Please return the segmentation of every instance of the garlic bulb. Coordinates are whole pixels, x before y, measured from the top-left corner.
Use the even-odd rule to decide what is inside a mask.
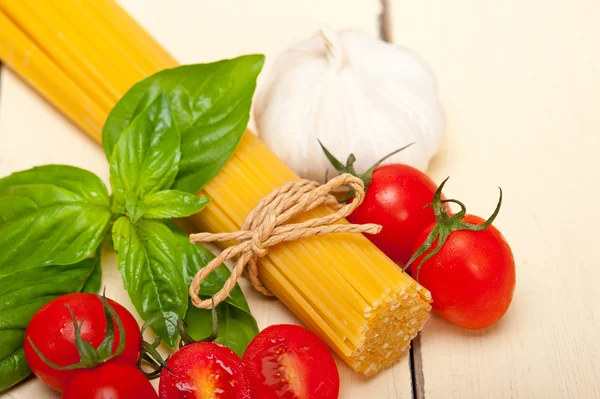
[[[358,157],[355,167],[358,172],[364,171],[389,152],[414,142],[412,146],[388,159],[386,163],[401,162],[425,171],[431,158],[439,150],[444,126],[443,112],[439,102],[434,77],[426,64],[413,52],[403,47],[374,39],[359,31],[347,30],[336,34],[324,28],[316,36],[292,46],[283,52],[275,61],[255,98],[254,116],[260,138],[301,177],[323,182],[327,169],[330,177],[336,174],[319,146],[318,139],[337,157],[344,160],[352,152]]]

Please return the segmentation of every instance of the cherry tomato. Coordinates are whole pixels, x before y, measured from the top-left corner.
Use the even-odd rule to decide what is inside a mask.
[[[273,325],[266,328],[253,339],[244,353],[243,358],[252,386],[253,397],[263,399],[334,399],[338,398],[339,388],[339,376],[335,361],[325,345],[316,335],[305,328],[294,325]]]
[[[460,230],[452,231],[439,252],[423,263],[418,272],[418,281],[431,292],[433,300],[432,307],[443,318],[461,327],[472,329],[488,327],[500,319],[506,312],[511,302],[515,285],[515,265],[512,251],[502,234],[491,225],[480,231]],[[485,222],[482,218],[466,214],[461,221],[479,226]],[[434,228],[435,222],[424,230],[415,245],[415,251]],[[431,250],[431,248],[412,263],[413,275],[416,267]],[[436,247],[437,241],[431,247]]]
[[[112,363],[105,363],[91,369],[85,369],[79,372],[67,385],[63,393],[62,399],[158,399],[158,395],[151,384],[141,372],[136,367],[124,364]]]
[[[413,167],[402,164],[390,164],[378,167],[373,171],[371,183],[367,187],[364,202],[347,218],[350,222],[358,224],[371,223],[380,224],[383,228],[379,234],[366,234],[365,236],[371,241],[383,252],[394,261],[402,265],[406,264],[411,257],[416,238],[425,227],[436,220],[431,208],[424,207],[432,201],[437,185],[426,175]]]
[[[250,399],[251,395],[249,382],[244,369],[242,361],[237,354],[230,349],[220,344],[208,342],[199,342],[186,345],[177,351],[168,359],[167,364],[171,371],[166,368],[162,370],[159,388],[160,399]]]
[[[74,343],[75,331],[73,321],[66,305],[71,309],[78,323],[82,323],[81,332],[82,338],[96,348],[100,345],[106,334],[106,317],[102,301],[97,295],[85,293],[76,293],[62,296],[51,301],[44,306],[34,315],[25,332],[24,349],[25,356],[28,364],[36,376],[53,389],[62,392],[69,381],[85,369],[78,369],[65,371],[52,368],[41,359],[30,344],[30,340],[47,359],[60,366],[66,366],[78,363],[81,359]],[[122,354],[108,362],[136,366],[140,351],[141,337],[138,325],[132,314],[122,306],[108,298],[108,302],[120,318],[126,333],[126,345]],[[113,319],[115,331],[115,336],[113,348],[113,354],[118,346],[120,335],[119,329]]]

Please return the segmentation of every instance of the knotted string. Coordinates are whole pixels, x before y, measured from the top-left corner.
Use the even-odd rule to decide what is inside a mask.
[[[245,271],[253,287],[264,295],[271,296],[271,292],[263,285],[258,276],[258,259],[267,255],[269,247],[286,241],[298,240],[305,237],[326,235],[332,233],[363,233],[376,234],[380,232],[382,226],[374,224],[333,224],[352,213],[364,200],[365,193],[363,181],[358,177],[346,173],[333,178],[323,185],[307,180],[301,180],[288,183],[278,188],[261,200],[254,210],[247,217],[241,231],[229,233],[201,233],[189,235],[191,243],[232,241],[236,239],[239,243],[224,250],[196,274],[190,286],[189,294],[195,307],[209,310],[213,305],[211,299],[203,300],[199,297],[201,283],[211,273],[226,261],[239,255],[230,276],[221,290],[214,295],[214,306],[226,299],[240,277]],[[335,213],[298,223],[286,224],[293,217],[323,205],[335,206],[339,208]],[[355,193],[354,199],[341,208],[330,191],[347,184]]]

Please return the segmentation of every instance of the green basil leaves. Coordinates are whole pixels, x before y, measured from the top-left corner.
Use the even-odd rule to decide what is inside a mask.
[[[160,97],[167,93],[171,105],[172,117],[181,136],[181,160],[173,188],[194,193],[201,189],[208,181],[218,173],[234,151],[248,123],[252,97],[256,86],[256,80],[264,63],[264,55],[248,55],[232,59],[207,64],[187,65],[159,72],[133,86],[117,104],[110,113],[103,130],[103,144],[106,155],[110,158],[122,134],[153,106]]]
[[[176,190],[166,190],[151,194],[145,197],[142,202],[142,208],[143,216],[147,218],[157,218],[157,219],[186,217],[196,213],[203,209],[208,202],[206,198],[200,197],[184,192]]]
[[[204,248],[190,243],[188,237],[169,219],[189,216],[202,210],[209,200],[193,195],[218,173],[235,149],[247,124],[257,77],[265,60],[262,55],[250,55],[215,63],[183,66],[160,72],[136,84],[111,111],[103,130],[103,144],[110,163],[111,197],[103,182],[90,172],[71,166],[49,165],[15,173],[0,180],[0,337],[0,392],[24,378],[29,372],[22,350],[24,329],[35,312],[54,297],[71,292],[98,292],[101,287],[100,247],[104,238],[111,235],[124,287],[143,320],[159,317],[152,327],[171,348],[177,341],[176,320],[185,317],[194,336],[202,335],[213,326],[209,311],[196,309],[189,304],[188,287],[195,273],[214,257]],[[237,285],[228,299],[217,307],[220,329],[217,341],[226,344],[240,354],[259,330],[241,291]],[[202,286],[202,292],[211,295],[218,291],[229,276],[228,268],[220,267]]]
[[[115,223],[113,227],[113,240],[119,267],[125,287],[140,316],[145,320],[158,316],[162,318],[153,323],[152,328],[171,347],[175,347],[177,336],[176,326],[178,318],[183,318],[187,308],[187,286],[184,281],[180,268],[182,261],[181,255],[177,250],[177,246],[172,231],[161,222],[143,219],[134,224],[126,217],[122,216]]]
[[[81,290],[83,292],[96,294],[100,293],[101,289],[102,280],[101,257],[101,248],[98,248],[94,254],[88,261],[93,269],[92,270]]]
[[[136,221],[141,215],[139,207],[141,201],[146,195],[170,188],[178,172],[180,157],[180,138],[171,116],[170,104],[166,95],[162,94],[155,99],[125,130],[115,147],[110,162],[110,180],[113,191],[113,209],[121,213],[128,213],[132,221]]]
[[[111,217],[109,198],[106,187],[99,178],[90,172],[75,167],[59,165],[47,165],[16,173],[0,180],[0,276],[31,267],[58,264],[73,264],[87,257],[99,246],[107,231]]]
[[[160,219],[188,216],[201,210],[208,200],[181,191],[169,190],[178,172],[181,152],[180,135],[173,121],[171,104],[165,93],[158,95],[132,122],[125,130],[116,144],[110,160],[110,178],[113,189],[113,212],[120,214],[112,227],[112,236],[120,272],[123,278],[124,286],[137,311],[145,321],[157,317],[151,328],[171,347],[175,346],[178,335],[175,327],[178,319],[184,317],[188,306],[187,289],[181,270],[182,258],[178,250],[173,233]]]
[[[24,332],[30,320],[39,308],[57,296],[79,291],[85,286],[88,291],[99,291],[101,274],[99,267],[99,255],[92,258],[88,257],[101,243],[108,229],[111,217],[109,196],[106,187],[98,177],[87,171],[75,167],[58,165],[47,165],[16,173],[0,180],[0,288],[0,381],[0,393],[25,378],[30,372],[25,360],[23,349]]]
[[[251,55],[207,64],[182,66],[157,73],[134,85],[112,110],[103,129],[103,145],[111,166],[111,184],[113,188],[113,213],[124,215],[118,218],[113,228],[113,237],[120,270],[129,295],[141,316],[146,320],[155,316],[174,322],[188,314],[187,319],[198,330],[211,326],[210,317],[198,310],[188,309],[187,289],[190,274],[206,264],[208,255],[201,247],[190,244],[188,238],[176,228],[159,220],[175,217],[185,217],[200,211],[208,201],[186,193],[195,193],[217,174],[234,151],[248,122],[251,103],[258,75],[264,62],[263,55]],[[240,290],[236,288],[232,298],[237,298],[238,308],[229,302],[217,310],[224,315],[220,322],[225,339],[238,349],[245,347],[258,330]],[[171,346],[175,345],[176,331],[172,324],[167,321],[154,323],[154,329]],[[240,328],[227,333],[228,319],[239,321]],[[213,283],[219,290],[225,280],[222,276]],[[240,338],[231,338],[234,332],[245,331]],[[224,267],[222,273],[229,273]]]
[[[154,218],[185,217],[200,211],[208,201],[187,193],[168,189],[172,186],[179,170],[180,154],[180,137],[171,114],[171,106],[166,95],[161,94],[141,113],[133,121],[122,134],[114,149],[110,162],[110,179],[113,192],[113,212],[127,214],[134,223],[141,217]]]

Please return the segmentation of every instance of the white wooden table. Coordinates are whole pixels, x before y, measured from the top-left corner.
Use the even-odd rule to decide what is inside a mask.
[[[429,169],[436,182],[452,175],[445,193],[463,199],[472,213],[488,216],[496,202],[497,186],[502,186],[506,198],[496,224],[511,244],[517,263],[517,284],[513,304],[501,322],[485,331],[463,331],[434,316],[422,333],[420,347],[413,352],[416,367],[411,371],[409,357],[372,380],[365,380],[340,363],[342,398],[600,398],[600,296],[599,213],[597,205],[600,194],[600,44],[600,3],[596,0],[516,0],[494,1],[460,0],[391,0],[390,27],[394,41],[409,46],[428,60],[437,76],[448,124],[446,144]],[[270,61],[288,44],[311,34],[323,22],[333,28],[358,27],[374,35],[379,34],[379,0],[253,0],[168,0],[122,0],[123,5],[183,63],[205,62],[252,52],[265,53]],[[4,67],[0,71],[0,176],[39,164],[66,163],[90,169],[108,181],[108,169],[101,149],[79,132]],[[245,285],[244,290],[261,328],[274,323],[298,321],[277,301],[262,299]],[[104,279],[109,295],[132,309],[112,258],[104,266]],[[58,398],[33,378],[5,394],[6,398]]]

